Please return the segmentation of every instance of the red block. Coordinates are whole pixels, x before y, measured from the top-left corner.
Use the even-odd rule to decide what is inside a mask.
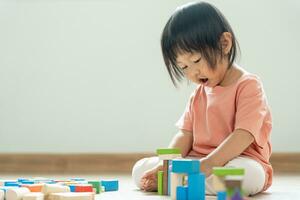
[[[76,185],[75,188],[75,192],[93,192],[93,188],[92,185]]]

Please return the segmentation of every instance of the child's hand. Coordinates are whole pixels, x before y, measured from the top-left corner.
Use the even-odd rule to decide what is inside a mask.
[[[210,159],[205,157],[201,159],[200,160],[200,168],[201,172],[205,174],[206,177],[208,177],[212,174],[212,170],[214,166],[213,165]]]
[[[157,175],[158,171],[163,169],[163,166],[161,165],[159,165],[145,172],[141,179],[141,189],[145,191],[150,192],[157,191]]]

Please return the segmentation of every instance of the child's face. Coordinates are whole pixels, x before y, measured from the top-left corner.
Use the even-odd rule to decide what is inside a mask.
[[[222,80],[223,82],[228,67],[228,63],[227,59],[223,59],[217,58],[217,62],[214,70],[209,67],[209,65],[206,60],[202,57],[200,53],[182,53],[177,56],[177,64],[183,71],[187,79],[197,84],[201,84],[210,87],[214,87],[218,85],[222,85]]]

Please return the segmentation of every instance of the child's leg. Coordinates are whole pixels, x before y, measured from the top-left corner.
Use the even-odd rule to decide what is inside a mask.
[[[261,191],[262,191],[265,181],[265,173],[263,168],[260,163],[252,159],[244,157],[237,157],[226,164],[225,166],[229,167],[240,167],[245,169],[245,174],[243,184],[243,188],[247,196],[248,195],[253,195]],[[148,157],[150,158],[145,158],[138,161],[134,166],[132,172],[132,177],[134,182],[139,189],[140,187],[140,182],[141,178],[145,171],[149,170],[155,166],[159,163],[159,158],[157,157]],[[206,194],[211,194],[215,195],[216,193],[213,188],[212,177],[211,175],[210,177],[206,178]]]
[[[265,182],[265,172],[261,164],[254,160],[250,158],[246,157],[238,157],[226,163],[225,167],[232,167],[243,168],[245,169],[245,173],[243,182],[242,186],[246,195],[253,195],[258,193],[261,192],[264,186]],[[212,176],[211,176],[206,179],[206,192],[209,194],[216,194],[216,192],[212,189],[213,187],[212,180]]]
[[[157,165],[160,162],[158,157],[151,157],[147,158],[144,158],[138,161],[137,161],[132,170],[132,177],[135,184],[139,189],[140,187],[140,182],[143,175],[147,170],[151,169]],[[206,193],[209,194],[215,194],[214,190],[212,188],[212,184],[207,184],[207,179],[206,182]],[[195,159],[195,157],[191,157],[191,159]]]
[[[143,175],[146,171],[151,169],[157,165],[158,163],[159,165],[159,158],[155,156],[156,157],[152,157],[144,158],[136,162],[132,170],[132,177],[135,184],[139,189],[140,187],[140,182]]]

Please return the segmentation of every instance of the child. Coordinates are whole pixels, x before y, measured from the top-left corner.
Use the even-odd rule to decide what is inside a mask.
[[[162,33],[161,46],[165,63],[174,85],[184,77],[198,85],[192,95],[182,116],[176,124],[179,130],[170,143],[169,148],[181,148],[182,156],[200,160],[201,164],[200,170],[206,175],[206,194],[216,194],[212,186],[212,168],[216,166],[222,166],[241,167],[245,169],[245,175],[243,185],[246,195],[253,195],[269,188],[272,182],[273,171],[269,159],[271,153],[270,134],[272,127],[271,115],[261,81],[257,76],[247,72],[234,63],[237,51],[237,43],[233,32],[228,22],[218,9],[204,2],[186,4],[178,8],[168,21]],[[132,173],[133,178],[138,187],[146,191],[157,191],[157,171],[162,169],[162,164],[157,157],[143,158],[134,165]]]

